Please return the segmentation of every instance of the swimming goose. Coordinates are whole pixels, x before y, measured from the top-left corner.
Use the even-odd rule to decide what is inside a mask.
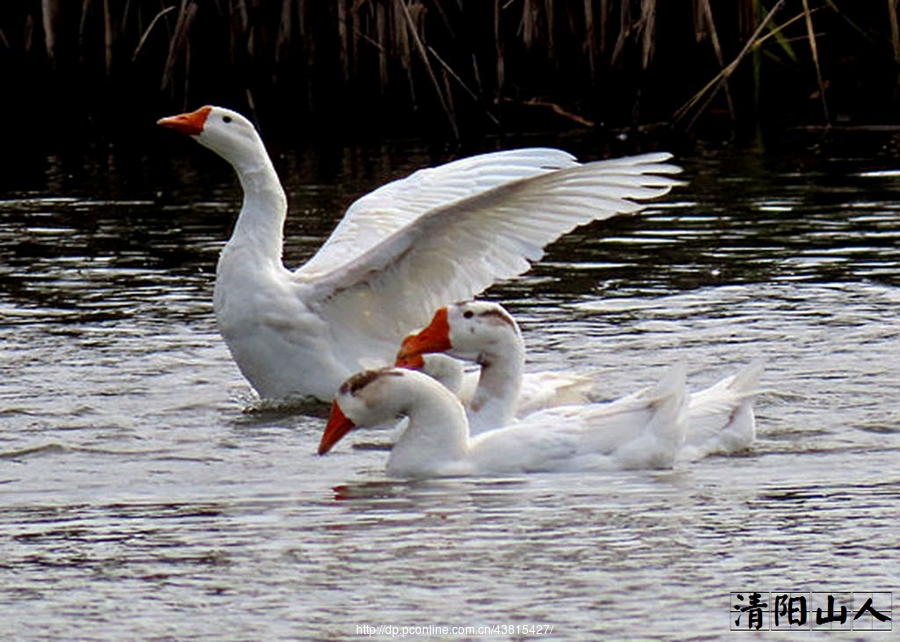
[[[399,364],[415,363],[424,354],[443,354],[474,361],[482,367],[474,396],[465,405],[472,435],[511,424],[517,418],[526,417],[530,412],[528,396],[522,385],[525,365],[525,346],[518,324],[509,312],[497,303],[481,301],[465,301],[438,309],[429,325],[416,334],[409,335],[403,342],[396,359]],[[711,454],[731,454],[749,447],[755,439],[756,425],[753,406],[762,369],[762,363],[755,363],[708,388],[690,395],[687,410],[686,444],[678,459],[695,460]],[[571,402],[578,403],[590,398],[591,392],[584,376],[549,373],[529,373],[535,381],[543,376],[562,385],[569,380],[571,389],[582,397]],[[549,385],[542,400],[544,407],[557,405],[557,398]]]
[[[340,387],[318,449],[320,455],[327,454],[348,432],[357,427],[382,426],[401,417],[408,420],[389,455],[386,470],[389,476],[410,478],[510,474],[544,471],[571,471],[670,468],[684,440],[684,367],[675,367],[656,385],[611,403],[562,406],[537,412],[512,425],[470,437],[464,408],[456,396],[428,375],[413,370],[394,368],[366,371],[353,376]]]

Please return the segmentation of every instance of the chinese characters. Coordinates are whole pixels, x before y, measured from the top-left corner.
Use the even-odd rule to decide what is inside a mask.
[[[731,630],[759,631],[764,630],[803,630],[892,631],[892,592],[863,593],[859,592],[836,593],[800,592],[737,592],[731,594]]]

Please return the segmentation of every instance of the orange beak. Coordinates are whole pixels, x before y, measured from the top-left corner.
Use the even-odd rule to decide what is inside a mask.
[[[425,360],[421,354],[411,354],[411,355],[400,357],[395,361],[395,367],[403,368],[413,370],[420,370],[424,368],[425,364]],[[403,352],[403,348],[401,348],[401,353]],[[404,345],[405,347],[406,341],[405,340]]]
[[[174,116],[163,118],[157,121],[157,124],[191,136],[197,136],[201,134],[208,116],[212,108],[208,106],[204,106],[193,112],[181,114]]]
[[[450,332],[447,307],[443,307],[436,312],[430,324],[417,334],[407,337],[403,342],[397,356],[399,366],[401,360],[407,360],[418,355],[429,353],[443,352],[450,350],[452,346],[449,337]]]
[[[331,415],[323,432],[318,449],[319,456],[324,455],[348,433],[357,426],[345,416],[335,400],[332,405]]]

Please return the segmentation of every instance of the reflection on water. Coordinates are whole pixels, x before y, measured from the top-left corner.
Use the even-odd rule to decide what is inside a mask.
[[[674,360],[688,363],[692,387],[701,387],[759,357],[768,364],[758,409],[760,440],[748,455],[707,460],[663,472],[407,482],[383,479],[384,450],[346,445],[325,458],[314,455],[326,407],[274,407],[257,402],[231,362],[212,320],[211,291],[217,253],[226,238],[240,197],[229,168],[191,145],[175,145],[148,157],[53,158],[16,170],[0,184],[0,493],[0,618],[18,638],[348,638],[358,625],[443,626],[553,624],[556,637],[721,637],[727,629],[730,591],[891,591],[895,583],[900,545],[893,517],[900,506],[900,418],[898,344],[900,189],[890,157],[868,154],[697,152],[682,158],[690,184],[644,214],[578,230],[555,245],[530,274],[489,291],[521,319],[533,369],[566,368],[598,376],[612,398],[651,382]],[[364,190],[438,159],[418,147],[399,145],[319,157],[309,150],[277,160],[291,199],[286,260],[296,265],[317,248],[347,203]]]

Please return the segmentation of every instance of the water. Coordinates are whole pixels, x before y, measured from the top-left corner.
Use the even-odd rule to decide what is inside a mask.
[[[856,593],[852,616],[867,592],[896,591],[900,567],[900,417],[898,345],[900,177],[877,173],[900,165],[871,141],[816,151],[810,144],[768,154],[698,148],[680,159],[691,182],[642,216],[592,226],[566,237],[529,275],[489,291],[521,320],[533,369],[564,368],[600,376],[612,398],[654,381],[674,360],[688,363],[692,387],[706,385],[759,357],[768,364],[758,405],[759,441],[746,456],[708,459],[668,471],[407,482],[384,479],[385,452],[342,444],[327,458],[314,455],[326,410],[318,405],[286,413],[257,403],[213,327],[211,295],[216,255],[228,233],[239,197],[230,170],[206,151],[173,138],[141,158],[105,152],[34,160],[9,169],[0,185],[0,495],[0,618],[7,639],[348,639],[371,627],[552,625],[552,638],[719,639],[733,626],[733,592]],[[286,257],[294,265],[313,252],[353,196],[436,158],[418,146],[400,143],[383,147],[289,154],[277,160],[292,201]],[[533,639],[532,629],[495,629],[495,639]],[[869,639],[859,632],[833,635],[835,639]],[[457,639],[492,638],[472,630]]]

